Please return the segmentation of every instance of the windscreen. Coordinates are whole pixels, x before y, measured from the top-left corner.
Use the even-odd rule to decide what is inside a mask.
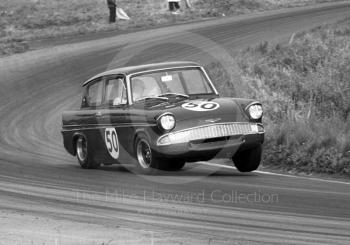
[[[131,86],[133,101],[137,101],[143,99],[143,98],[160,96],[163,94],[171,93],[182,94],[191,96],[192,95],[213,94],[214,92],[209,82],[206,78],[201,69],[197,68],[189,68],[185,69],[168,70],[160,71],[134,76],[131,79]]]

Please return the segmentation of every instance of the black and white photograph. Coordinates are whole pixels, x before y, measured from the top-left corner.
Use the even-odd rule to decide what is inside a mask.
[[[290,244],[307,245],[332,244],[343,245],[350,244],[350,0],[71,0],[0,0],[0,245],[249,245]]]

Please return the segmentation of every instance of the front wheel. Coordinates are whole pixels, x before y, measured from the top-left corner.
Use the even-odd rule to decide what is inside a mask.
[[[255,170],[259,167],[261,160],[262,151],[262,147],[261,145],[257,146],[257,147],[239,152],[235,154],[232,158],[233,162],[237,169],[241,172],[250,172]]]
[[[138,172],[145,174],[151,174],[156,173],[157,169],[159,169],[160,164],[160,160],[156,157],[152,149],[148,140],[145,136],[141,135],[137,137],[135,144],[136,161],[137,161],[136,167]]]
[[[94,161],[92,155],[91,157],[91,152],[89,151],[89,147],[88,142],[84,136],[79,136],[76,142],[76,155],[79,163],[82,168],[87,169],[95,169],[99,167],[101,165],[95,162]]]

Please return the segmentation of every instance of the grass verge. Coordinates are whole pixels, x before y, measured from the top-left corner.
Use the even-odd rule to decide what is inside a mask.
[[[238,55],[237,65],[234,77],[240,80],[231,85],[221,74],[219,64],[213,65],[212,70],[221,75],[220,88],[222,93],[232,96],[232,91],[227,93],[227,86],[236,87],[238,83],[242,97],[255,98],[263,103],[265,112],[264,119],[266,130],[266,140],[263,161],[263,165],[290,171],[309,173],[342,174],[350,175],[350,17],[335,24],[324,25],[296,35],[288,43],[270,44],[265,42],[255,47],[250,47]]]
[[[187,10],[182,3],[182,14],[174,16],[169,13],[166,0],[135,0],[131,1],[123,0],[118,0],[118,5],[128,13],[132,19],[131,21],[120,21],[116,24],[108,25],[108,10],[105,0],[1,0],[0,5],[0,56],[23,52],[29,49],[28,41],[37,39],[62,37],[63,36],[90,33],[113,30],[122,30],[148,27],[200,19],[211,17],[228,16],[268,10],[307,5],[323,2],[329,2],[332,0],[222,0],[218,1],[206,0],[191,0],[193,8]]]

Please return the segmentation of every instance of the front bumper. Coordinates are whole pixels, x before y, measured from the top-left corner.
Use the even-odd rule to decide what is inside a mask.
[[[157,141],[154,151],[160,156],[174,158],[183,158],[199,160],[205,160],[217,157],[232,157],[236,152],[240,150],[252,148],[264,142],[264,129],[262,124],[252,123],[221,123],[201,126],[180,131],[169,133],[160,137]]]

